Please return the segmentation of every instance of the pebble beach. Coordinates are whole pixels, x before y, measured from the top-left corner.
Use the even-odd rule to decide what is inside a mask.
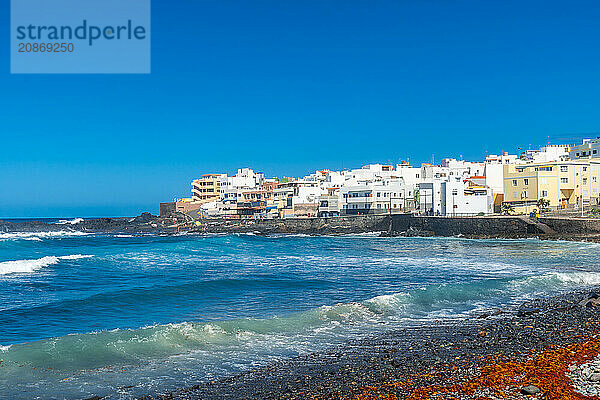
[[[596,398],[600,391],[600,308],[594,300],[597,296],[596,291],[576,291],[567,294],[526,302],[520,306],[481,315],[475,319],[458,323],[438,321],[428,326],[410,327],[393,331],[361,341],[351,342],[327,352],[311,354],[228,378],[196,386],[154,398],[162,400],[173,399],[384,399],[580,399]]]

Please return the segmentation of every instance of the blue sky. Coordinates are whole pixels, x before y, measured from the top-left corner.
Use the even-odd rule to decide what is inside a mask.
[[[8,55],[0,69],[0,217],[133,215],[146,210],[158,212],[158,202],[189,195],[191,178],[210,172],[235,172],[235,168],[249,166],[270,176],[302,175],[321,168],[359,167],[362,163],[395,161],[408,158],[415,164],[445,157],[483,158],[487,154],[544,144],[548,140],[560,142],[598,132],[600,111],[600,6],[597,2],[519,1],[302,1],[152,0],[152,73],[148,75],[11,75]],[[9,55],[9,9],[7,1],[0,11],[3,54]]]

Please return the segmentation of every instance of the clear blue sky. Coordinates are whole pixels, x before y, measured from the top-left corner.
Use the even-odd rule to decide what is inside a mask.
[[[519,1],[303,1],[152,0],[152,73],[148,75],[9,75],[9,1],[1,9],[2,54],[6,55],[0,71],[0,217],[133,215],[145,210],[158,212],[158,202],[189,195],[190,179],[207,172],[231,172],[248,165],[269,175],[302,175],[320,168],[357,167],[364,163],[411,158],[413,164],[445,157],[480,159],[491,153],[544,144],[550,135],[552,142],[600,130],[600,6],[597,2]]]

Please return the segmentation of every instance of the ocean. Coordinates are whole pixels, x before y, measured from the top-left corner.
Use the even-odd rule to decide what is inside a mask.
[[[519,304],[523,301],[600,283],[598,260],[600,245],[588,243],[527,240],[471,240],[459,238],[385,238],[372,235],[325,236],[185,235],[176,236],[83,234],[69,231],[42,233],[0,233],[0,399],[82,399],[97,395],[112,399],[128,399],[150,394],[156,394],[231,375],[243,371],[404,326],[473,318],[490,310]]]

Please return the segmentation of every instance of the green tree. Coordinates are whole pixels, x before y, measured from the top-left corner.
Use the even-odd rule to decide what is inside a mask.
[[[502,213],[505,215],[510,215],[514,210],[513,206],[511,204],[507,203],[503,203],[502,206]]]
[[[549,209],[550,201],[546,199],[542,198],[540,198],[537,202],[537,206],[540,212],[545,212],[549,211]]]

